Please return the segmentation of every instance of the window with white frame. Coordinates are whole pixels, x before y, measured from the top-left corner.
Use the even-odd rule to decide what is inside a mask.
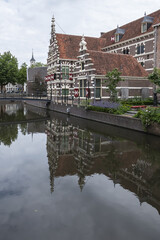
[[[127,48],[125,49],[123,49],[123,54],[129,54],[129,49]]]
[[[115,34],[115,42],[119,42],[120,38],[119,39],[119,34]]]
[[[69,89],[67,88],[63,88],[62,91],[62,95],[64,96],[68,96],[69,94]]]
[[[80,97],[86,97],[86,79],[82,80],[80,80]]]
[[[62,66],[62,79],[69,79],[69,66]]]
[[[142,23],[141,28],[141,32],[143,33],[147,32],[147,23]]]
[[[143,54],[144,52],[144,44],[140,44],[142,45],[138,45],[137,48],[137,54]]]
[[[96,79],[95,82],[95,96],[96,98],[100,98],[101,96],[101,79]]]

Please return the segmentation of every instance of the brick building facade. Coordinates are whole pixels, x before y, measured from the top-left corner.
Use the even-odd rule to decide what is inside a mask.
[[[117,68],[122,74],[122,78],[125,78],[125,81],[119,84],[118,88],[120,97],[128,97],[141,96],[144,91],[146,96],[152,96],[152,85],[147,79],[147,72],[152,72],[154,67],[160,67],[160,18],[160,10],[159,10],[149,15],[147,15],[139,19],[123,26],[106,33],[102,33],[100,38],[85,37],[63,34],[57,34],[55,31],[55,21],[54,17],[52,18],[51,31],[51,36],[47,62],[48,67],[46,79],[47,83],[47,89],[48,95],[56,99],[64,96],[85,98],[89,92],[90,98],[109,98],[106,92],[105,79],[106,72]]]
[[[143,95],[144,97],[148,97],[152,95],[152,85],[147,79],[147,73],[142,66],[138,63],[136,59],[129,55],[116,54],[99,51],[87,50],[87,44],[85,41],[84,37],[82,37],[81,46],[79,53],[78,60],[76,63],[74,71],[74,83],[75,91],[78,97],[82,99],[87,97],[98,100],[101,99],[107,99],[110,97],[109,92],[105,91],[108,89],[107,84],[107,79],[105,76],[107,72],[111,71],[116,67],[122,74],[122,78],[125,80],[120,82],[117,87],[118,93],[119,98],[126,98],[135,96],[139,97]]]
[[[102,50],[102,51],[118,53],[127,54],[133,55],[149,73],[152,72],[154,67],[160,67],[160,14],[160,10],[155,12],[148,15],[145,14],[144,17],[141,18],[129,23],[122,26],[121,27],[117,26],[117,29],[104,33],[101,33],[101,38],[106,38],[106,46]]]

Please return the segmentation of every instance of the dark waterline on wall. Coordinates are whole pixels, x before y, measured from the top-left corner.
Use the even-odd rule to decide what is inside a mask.
[[[122,239],[149,239],[159,239],[160,209],[160,161],[159,138],[127,130],[109,126],[53,112],[48,113],[44,110],[21,104],[0,105],[0,205],[0,239],[8,240],[13,239],[44,239],[48,240],[71,239],[107,239],[111,240]]]

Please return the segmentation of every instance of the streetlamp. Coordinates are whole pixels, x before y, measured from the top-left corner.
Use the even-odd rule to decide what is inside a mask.
[[[40,98],[41,100],[42,88],[42,82],[40,80]]]
[[[85,105],[89,105],[90,92],[89,85],[89,75],[86,76],[87,81],[87,85],[85,86],[87,86],[86,93],[86,102],[87,104]],[[88,101],[88,102],[87,103],[87,101]]]
[[[65,76],[65,104],[66,102],[66,74]]]
[[[154,84],[153,87],[153,106],[157,106],[157,95],[156,88],[156,84]]]
[[[89,99],[90,95],[89,82],[89,75],[87,75],[88,85],[88,104],[86,105],[89,105]]]
[[[50,94],[50,99],[52,102],[52,84],[50,84],[50,89],[51,87]]]
[[[94,103],[95,105],[96,93],[96,79],[94,77]]]

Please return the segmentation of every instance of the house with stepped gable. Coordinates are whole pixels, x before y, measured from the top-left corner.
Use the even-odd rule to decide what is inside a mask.
[[[159,10],[149,15],[146,15],[140,19],[137,20],[111,31],[106,33],[102,33],[100,38],[86,37],[56,33],[55,28],[55,21],[54,17],[52,18],[51,29],[51,35],[47,63],[47,74],[46,78],[47,86],[47,94],[56,100],[66,97],[78,97],[82,99],[88,97],[92,99],[106,99],[110,97],[106,91],[105,75],[108,71],[112,71],[116,67],[122,74],[122,78],[126,80],[122,82],[118,85],[119,97],[125,98],[137,96],[138,97],[142,96],[147,97],[152,96],[153,88],[152,84],[147,79],[148,72],[152,71],[154,67],[160,67],[160,50],[159,42],[160,33],[159,26],[160,22],[159,18],[160,14],[160,10]]]

